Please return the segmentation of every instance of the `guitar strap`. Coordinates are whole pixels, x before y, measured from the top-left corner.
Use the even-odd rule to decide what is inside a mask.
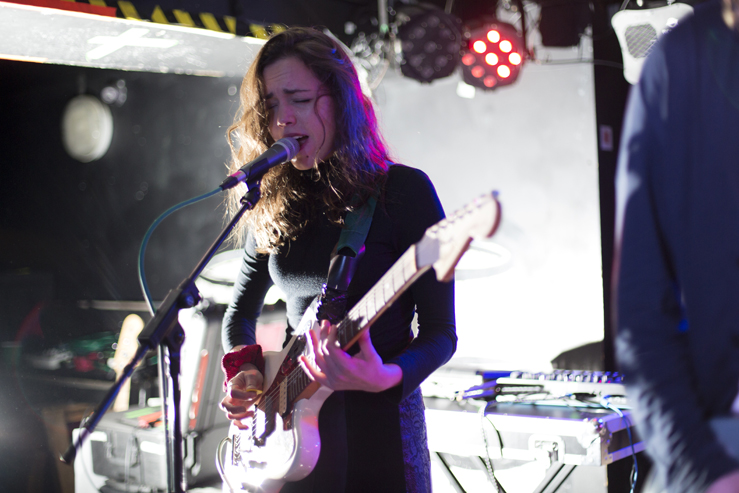
[[[336,249],[339,254],[353,257],[357,257],[365,242],[372,220],[376,206],[377,200],[375,196],[370,196],[363,206],[348,213],[345,219],[345,226],[341,233]],[[345,249],[349,249],[348,253]]]
[[[341,234],[330,263],[327,281],[323,287],[317,312],[317,320],[329,320],[333,325],[345,318],[348,288],[357,266],[364,253],[364,245],[372,220],[377,201],[376,196],[371,196],[363,206],[348,213],[345,219],[345,226]]]

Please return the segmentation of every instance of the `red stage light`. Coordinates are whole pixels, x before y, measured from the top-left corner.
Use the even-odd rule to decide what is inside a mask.
[[[480,40],[478,40],[473,43],[473,50],[476,52],[481,54],[487,51],[487,46],[484,41]]]
[[[465,66],[469,66],[473,64],[475,61],[475,57],[474,55],[470,53],[466,53],[462,58],[462,62]]]
[[[515,83],[526,60],[525,58],[527,51],[523,37],[513,25],[497,21],[488,21],[467,27],[463,37],[467,39],[467,44],[463,49],[460,65],[464,82],[474,87],[490,91]]]

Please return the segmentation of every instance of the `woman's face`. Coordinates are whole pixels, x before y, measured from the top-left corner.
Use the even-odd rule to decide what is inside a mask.
[[[293,166],[300,170],[307,170],[329,157],[333,150],[335,134],[334,103],[326,88],[302,61],[294,57],[287,57],[279,60],[265,67],[263,74],[265,89],[265,106],[268,112],[269,131],[272,137],[276,141],[284,137],[295,137],[300,144],[299,152],[292,162]]]

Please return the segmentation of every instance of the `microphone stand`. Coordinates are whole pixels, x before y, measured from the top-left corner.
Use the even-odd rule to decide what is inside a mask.
[[[190,275],[181,282],[176,289],[170,290],[152,319],[147,323],[138,337],[139,347],[136,353],[90,416],[85,419],[78,435],[60,459],[64,463],[71,464],[83,443],[90,435],[114,400],[123,384],[130,378],[135,368],[143,359],[148,351],[158,349],[162,374],[162,389],[168,389],[165,379],[168,375],[171,380],[173,405],[172,422],[173,438],[167,430],[167,405],[166,390],[163,390],[162,402],[167,454],[168,493],[183,493],[185,486],[182,449],[182,430],[180,424],[180,352],[185,336],[184,331],[178,322],[177,316],[180,309],[191,308],[202,299],[194,282],[231,232],[245,212],[252,209],[260,199],[260,176],[252,180],[246,179],[248,192],[241,200],[241,207],[229,222],[208,250]]]

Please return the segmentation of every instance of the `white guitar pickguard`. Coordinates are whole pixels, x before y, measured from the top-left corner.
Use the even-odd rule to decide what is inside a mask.
[[[228,432],[232,442],[227,450],[225,470],[232,491],[263,492],[267,493],[278,492],[287,481],[297,481],[307,476],[313,469],[320,454],[320,440],[318,426],[318,414],[323,403],[333,391],[321,386],[310,398],[297,401],[293,408],[290,425],[285,430],[285,424],[279,414],[275,418],[275,429],[266,439],[265,446],[258,446],[254,440],[264,432],[265,414],[258,409],[256,417],[256,431],[252,432],[253,420],[247,420],[250,430],[240,430],[233,424]],[[280,367],[296,340],[294,337],[281,352],[268,352],[264,354],[266,383],[263,388],[268,389],[276,377]]]

